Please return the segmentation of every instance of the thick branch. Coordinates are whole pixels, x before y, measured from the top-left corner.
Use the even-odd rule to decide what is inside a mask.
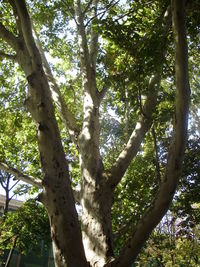
[[[32,185],[38,188],[42,188],[42,181],[39,179],[34,178],[33,176],[29,176],[25,174],[24,174],[20,171],[12,167],[11,167],[4,163],[0,163],[0,169],[5,171],[13,175],[14,175],[17,180],[20,180],[27,183]]]
[[[185,23],[184,5],[185,1],[174,0],[172,1],[173,19],[173,24],[175,43],[176,71],[176,104],[174,134],[171,143],[169,151],[167,165],[164,178],[161,184],[156,196],[149,209],[135,228],[131,236],[126,245],[122,250],[118,258],[109,265],[113,267],[117,266],[124,267],[130,266],[137,256],[141,248],[151,232],[159,222],[167,211],[172,200],[176,189],[178,180],[180,176],[186,140],[187,140],[187,129],[190,93],[188,73],[188,62],[187,45]]]
[[[13,11],[13,13],[15,17],[16,22],[18,31],[19,32],[19,36],[22,37],[22,29],[21,22],[19,18],[15,2],[14,0],[8,0],[8,1],[12,7]]]
[[[32,27],[31,22],[26,5],[25,1],[23,0],[20,1],[14,0],[16,8],[16,11],[18,15],[20,20],[19,24],[21,25],[21,33],[23,34],[23,38],[25,42],[26,46],[27,49],[32,61],[33,65],[36,69],[41,68],[41,60],[40,55],[35,43],[32,33]]]
[[[6,41],[15,51],[17,46],[18,40],[16,36],[15,36],[5,28],[3,24],[0,21],[0,38],[1,38],[5,41]]]
[[[136,125],[135,129],[132,133],[127,144],[124,149],[120,154],[110,171],[108,173],[109,178],[108,183],[114,188],[119,182],[123,176],[126,171],[132,160],[136,155],[145,136],[145,135],[150,128],[152,123],[152,114],[153,110],[157,103],[157,96],[158,88],[160,85],[161,76],[162,70],[162,66],[160,71],[150,79],[149,84],[149,92],[150,92],[145,105],[141,112],[142,113]],[[169,6],[164,14],[162,28],[163,26],[163,34],[164,32],[163,38],[167,38],[167,34],[169,30],[171,23],[171,7]],[[165,57],[167,40],[161,48],[160,56],[162,60]]]
[[[91,47],[89,52],[88,44],[84,22],[84,15],[81,8],[81,4],[80,0],[74,0],[74,7],[76,16],[78,35],[80,54],[81,65],[82,81],[82,86],[84,98],[83,109],[83,122],[81,134],[79,136],[80,157],[82,172],[82,176],[90,183],[92,180],[93,185],[102,178],[99,174],[102,171],[103,167],[100,155],[99,144],[99,103],[98,92],[96,82],[96,52],[92,49],[95,49]],[[94,45],[98,40],[91,39],[91,45]],[[93,6],[96,6],[95,2]],[[91,55],[91,52],[95,54]],[[96,12],[96,9],[93,11]],[[94,38],[92,35],[91,38]]]
[[[109,172],[110,172],[110,178],[109,183],[114,187],[118,184],[121,179],[126,171],[132,160],[137,153],[143,140],[145,135],[150,128],[152,123],[152,114],[157,102],[157,91],[155,88],[159,87],[160,81],[160,77],[161,76],[157,75],[151,79],[149,84],[150,92],[151,92],[148,97],[145,105],[143,109],[143,113],[140,117],[139,121],[137,122],[136,126],[129,139],[125,147],[118,157],[116,161]]]
[[[34,32],[36,44],[40,53],[42,60],[43,65],[46,76],[48,79],[52,96],[60,115],[62,119],[66,126],[69,130],[70,135],[75,144],[77,144],[77,140],[80,130],[77,124],[74,116],[68,108],[63,98],[52,72],[43,50],[42,45],[36,32],[35,30]]]

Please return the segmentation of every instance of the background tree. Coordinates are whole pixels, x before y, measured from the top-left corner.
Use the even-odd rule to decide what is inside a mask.
[[[5,191],[5,203],[3,209],[3,214],[5,217],[8,211],[10,201],[16,194],[16,192],[12,192],[12,189],[18,184],[19,180],[15,181],[14,180],[14,184],[11,184],[12,181],[13,183],[13,177],[12,175],[7,173],[3,171],[0,171],[0,185]]]
[[[168,209],[176,189],[180,175],[187,134],[187,122],[190,93],[188,75],[188,64],[185,13],[185,2],[172,1],[172,6],[167,2],[152,2],[140,1],[123,5],[114,2],[96,1],[83,2],[76,0],[72,3],[67,1],[37,2],[8,0],[0,4],[1,11],[0,36],[1,40],[2,72],[8,60],[13,60],[9,67],[16,69],[17,78],[11,76],[2,83],[2,91],[10,94],[11,89],[20,81],[27,81],[24,91],[19,95],[18,90],[11,95],[19,97],[19,101],[25,102],[28,113],[28,118],[22,105],[16,105],[22,118],[20,125],[11,124],[11,130],[17,139],[16,149],[12,150],[11,141],[9,137],[6,147],[2,141],[0,169],[14,174],[18,178],[42,189],[39,198],[46,208],[49,218],[55,263],[56,266],[130,266],[137,256],[142,246]],[[132,184],[135,194],[145,195],[145,200],[139,210],[136,205],[130,209],[132,216],[127,237],[120,248],[114,253],[113,242],[112,219],[111,213],[117,187],[123,181],[128,173],[133,174],[129,168],[131,164],[138,168],[140,157],[146,162],[148,155],[152,155],[152,143],[155,150],[154,157],[155,164],[150,166],[136,187]],[[107,117],[102,112],[107,110],[117,115],[119,119],[111,120],[117,131],[108,132],[103,124]],[[165,135],[169,138],[164,139],[169,145],[164,154],[165,160],[163,165],[159,165],[159,143],[161,152],[165,147],[159,139]],[[59,62],[51,69],[44,52],[46,49],[55,57],[61,58]],[[199,27],[198,19],[190,14],[189,21],[195,29]],[[79,219],[76,211],[75,200],[80,204],[81,210]],[[25,136],[31,138],[23,142],[24,135],[16,134],[24,128]],[[148,143],[148,136],[153,122],[152,141]],[[172,11],[174,39],[171,30],[171,12]],[[75,80],[68,70],[74,67]],[[8,104],[2,102],[2,112],[6,110]],[[21,162],[27,167],[22,174]],[[39,155],[34,148],[37,139]],[[108,143],[102,144],[104,138],[108,136]],[[7,151],[13,151],[8,154],[4,153],[4,145]],[[78,31],[72,30],[74,22]],[[15,114],[10,113],[12,123]],[[35,126],[36,132],[36,140],[33,133]],[[142,190],[143,185],[149,189]],[[121,219],[118,214],[116,221]],[[139,212],[134,213],[136,207]]]
[[[42,251],[41,250],[42,242],[46,251],[47,251],[51,248],[50,235],[50,230],[48,224],[48,217],[46,212],[44,208],[34,200],[31,199],[26,202],[15,212],[9,211],[6,218],[3,222],[1,218],[1,225],[0,248],[0,254],[3,259],[3,255],[8,255],[6,262],[2,262],[2,266],[9,266],[12,256],[14,249],[18,251],[18,253],[23,254],[27,254],[31,252],[35,254],[35,256],[40,256]]]

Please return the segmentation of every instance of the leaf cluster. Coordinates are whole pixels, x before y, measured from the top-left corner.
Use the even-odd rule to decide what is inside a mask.
[[[39,255],[41,251],[41,240],[43,240],[45,244],[46,248],[50,245],[50,232],[47,214],[43,206],[39,204],[34,200],[29,200],[22,205],[17,211],[13,212],[10,211],[7,215],[6,219],[4,221],[4,217],[1,218],[2,222],[1,228],[0,247],[0,251],[2,252],[6,249],[12,248],[14,239],[16,239],[16,247],[19,252],[23,254],[27,254],[28,252],[32,251]]]

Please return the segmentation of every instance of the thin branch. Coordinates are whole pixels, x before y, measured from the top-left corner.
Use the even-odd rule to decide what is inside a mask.
[[[2,181],[0,181],[1,186],[5,191],[7,187],[4,185]]]
[[[33,63],[35,68],[38,68],[40,65],[41,67],[41,60],[40,55],[35,43],[32,33],[32,27],[31,22],[28,11],[27,9],[25,0],[19,0],[21,1],[15,0],[14,0],[15,6],[16,4],[17,13],[19,17],[20,21],[21,29],[26,46],[27,49],[29,54],[32,59],[32,63]]]
[[[5,171],[15,176],[16,179],[32,185],[38,188],[42,188],[42,182],[41,180],[36,178],[32,176],[29,176],[16,169],[12,167],[7,165],[7,164],[0,162],[0,169]]]
[[[42,188],[42,180],[36,178],[32,176],[29,176],[23,173],[15,168],[12,167],[7,165],[7,164],[0,162],[0,170],[2,170],[13,175],[17,180],[22,181],[29,184],[34,186],[40,189]],[[80,191],[74,189],[73,192],[74,198],[77,203],[80,203]],[[12,188],[10,190],[18,183],[17,181]]]
[[[103,88],[99,93],[99,103],[102,101],[108,90],[108,86],[104,86]]]
[[[17,180],[11,187],[9,190],[10,192],[19,182],[19,180]],[[12,198],[12,197],[11,196],[11,198]]]
[[[86,22],[85,27],[87,27],[90,23],[90,22],[94,20],[94,19],[99,17],[100,21],[102,18],[109,9],[114,6],[119,2],[119,0],[115,2],[115,0],[112,0],[109,4],[104,7],[102,11],[98,13],[97,11],[95,15],[94,15]]]
[[[155,154],[155,165],[157,177],[158,182],[162,181],[161,180],[160,166],[159,157],[158,150],[157,139],[156,134],[154,128],[153,126],[151,130],[154,144]]]
[[[17,241],[17,237],[15,237],[14,240],[14,242],[11,248],[6,261],[5,266],[5,267],[9,267],[12,257],[14,251],[16,246]]]
[[[76,97],[76,93],[74,89],[74,85],[81,77],[81,71],[76,77],[71,80],[70,80],[65,88],[65,93],[68,89],[71,90],[73,92],[74,98],[74,104],[76,105],[77,100]]]
[[[86,6],[83,12],[83,14],[86,14],[91,6],[93,2],[93,0],[90,0]]]
[[[3,174],[1,170],[0,171],[0,184],[5,191],[7,191],[8,187],[9,187],[9,183],[11,176],[12,175],[4,172]]]

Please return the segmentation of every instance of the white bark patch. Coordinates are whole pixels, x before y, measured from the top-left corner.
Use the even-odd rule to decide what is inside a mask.
[[[141,122],[137,122],[136,126],[136,130],[137,130],[141,129],[141,125],[142,127]]]
[[[85,141],[87,141],[91,139],[91,135],[89,127],[90,125],[90,119],[92,111],[94,107],[93,101],[92,98],[89,93],[86,92],[85,94],[84,101],[84,121],[82,133],[83,136]]]
[[[83,177],[85,177],[85,179],[86,179],[88,183],[90,183],[93,188],[95,187],[95,179],[94,181],[93,176],[92,178],[89,172],[85,167],[82,171]]]
[[[53,91],[52,92],[52,97],[55,102],[58,102],[59,97],[57,92]],[[50,86],[53,86],[53,84],[49,82]]]
[[[98,233],[102,233],[102,227],[100,223],[90,215],[88,214],[87,218],[85,223],[90,222],[88,226],[88,233],[84,232],[83,235],[83,243],[87,260],[92,264],[92,266],[98,267],[102,267],[104,266],[106,262],[106,258],[104,253],[106,250],[106,237],[102,235],[101,237],[97,236],[94,236],[94,241],[93,242],[91,241],[93,238],[90,237],[93,236],[93,233],[96,232],[98,236]]]

